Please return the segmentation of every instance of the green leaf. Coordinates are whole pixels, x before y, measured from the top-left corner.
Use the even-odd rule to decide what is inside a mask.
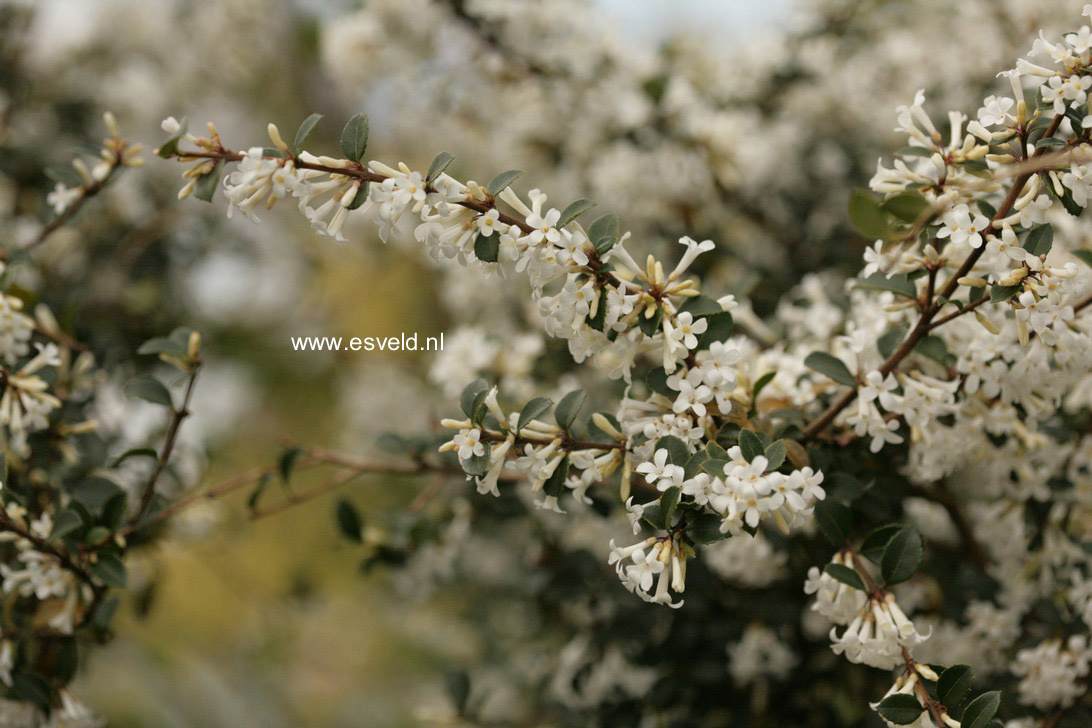
[[[672,486],[666,490],[660,500],[660,509],[665,526],[669,528],[672,524],[681,493],[681,488],[678,486]]]
[[[570,465],[569,457],[567,454],[556,467],[552,474],[546,481],[543,487],[544,492],[549,496],[560,497],[564,490],[564,485],[569,473]]]
[[[647,385],[651,391],[658,393],[673,400],[677,397],[677,393],[668,386],[666,382],[667,378],[666,372],[661,368],[656,368],[649,371],[645,380]]]
[[[891,539],[902,527],[898,524],[890,524],[878,528],[871,532],[862,543],[859,553],[875,563],[879,564],[884,550]]]
[[[52,539],[59,539],[71,533],[80,529],[85,525],[77,510],[67,509],[60,512],[55,519],[50,537]]]
[[[561,399],[555,411],[555,418],[559,426],[564,430],[569,430],[575,421],[586,399],[587,395],[586,391],[578,389],[568,393]]]
[[[844,565],[831,562],[824,567],[824,571],[833,578],[841,582],[861,591],[867,591],[865,585],[860,576],[854,569]]]
[[[848,205],[848,215],[851,223],[864,237],[872,239],[886,239],[893,236],[891,223],[887,213],[883,209],[870,192],[862,189],[854,189],[851,194]]]
[[[1072,254],[1087,265],[1092,267],[1092,249],[1076,249],[1071,251]]]
[[[642,519],[656,530],[665,530],[666,527],[663,519],[659,503],[657,502],[644,506],[642,514]]]
[[[145,457],[158,458],[158,453],[152,448],[135,448],[128,450],[117,458],[112,464],[112,468],[116,468],[129,459],[133,457]]]
[[[157,380],[149,376],[142,375],[129,382],[125,389],[126,394],[130,397],[144,400],[152,403],[169,407],[173,407],[173,403],[169,392],[165,386]]]
[[[546,397],[537,397],[527,402],[521,411],[517,425],[517,432],[521,430],[531,421],[539,418],[544,415],[552,409],[554,404],[550,398]]]
[[[909,325],[905,323],[901,323],[895,325],[881,336],[877,341],[878,350],[885,359],[891,356],[908,331]]]
[[[473,421],[476,417],[476,398],[483,392],[487,394],[489,390],[489,385],[485,380],[480,378],[473,381],[466,386],[460,396],[460,405],[465,415]]]
[[[157,155],[163,158],[170,158],[178,153],[178,145],[182,137],[187,133],[187,121],[184,117],[180,122],[180,127],[178,131],[164,142],[156,151]]]
[[[494,234],[487,237],[479,233],[475,239],[474,248],[475,257],[484,262],[494,263],[498,261],[499,257],[500,234]]]
[[[604,254],[616,244],[621,234],[621,228],[619,218],[613,213],[607,213],[594,221],[587,229],[588,238],[600,255]]]
[[[661,437],[656,443],[655,452],[665,448],[668,452],[668,463],[684,468],[690,457],[690,453],[685,443],[677,437],[672,435]]]
[[[752,400],[757,401],[760,393],[776,376],[777,372],[773,371],[765,374],[758,378],[753,385]]]
[[[353,199],[347,208],[349,210],[354,210],[359,208],[367,201],[370,183],[366,181],[362,181],[358,186],[357,191]]]
[[[271,473],[265,473],[259,479],[257,484],[248,496],[247,503],[247,508],[252,512],[256,510],[260,500],[272,479]]]
[[[828,498],[816,505],[814,513],[817,524],[830,543],[836,547],[842,547],[852,529],[852,512],[849,506],[836,500]]]
[[[1000,705],[1000,691],[990,691],[977,697],[966,707],[960,720],[961,728],[986,728],[995,715]]]
[[[996,217],[997,211],[995,207],[985,200],[979,200],[976,205],[982,213],[988,218],[992,220]]]
[[[488,470],[491,455],[492,443],[486,442],[484,445],[484,451],[482,455],[473,455],[468,459],[464,460],[460,460],[460,465],[465,473],[470,476],[483,477]]]
[[[696,544],[711,544],[728,538],[729,534],[720,532],[721,518],[712,513],[704,512],[689,518],[685,531],[688,538]]]
[[[750,463],[756,458],[764,454],[764,447],[762,441],[754,431],[747,429],[742,429],[739,435],[739,443],[743,457]]]
[[[913,527],[903,526],[891,538],[884,549],[880,562],[881,570],[886,585],[891,585],[905,581],[913,575],[922,561],[924,554],[924,547],[921,535]]]
[[[358,113],[352,117],[343,129],[340,141],[341,149],[344,156],[352,162],[359,162],[366,152],[369,134],[369,121],[367,115],[363,113]]]
[[[281,454],[278,465],[278,468],[282,479],[285,484],[289,483],[297,463],[302,453],[302,449],[298,447],[292,447],[287,449]]]
[[[990,299],[992,303],[1002,302],[1007,301],[1019,294],[1023,287],[1019,285],[1007,286],[994,285],[990,289]]]
[[[699,336],[698,349],[706,349],[714,342],[723,342],[731,337],[735,325],[731,314],[725,310],[700,317],[707,321],[707,330]]]
[[[896,152],[896,156],[906,157],[907,156],[915,156],[929,158],[932,156],[933,152],[925,147],[915,146],[909,146],[900,149]]]
[[[708,454],[704,450],[700,450],[689,457],[684,468],[684,479],[689,480],[702,471],[704,464],[709,458]]]
[[[917,191],[907,191],[898,194],[881,203],[881,208],[904,222],[913,223],[930,207],[930,203]]]
[[[137,354],[164,354],[177,358],[182,358],[187,355],[189,338],[192,330],[186,327],[179,327],[165,337],[155,337],[144,342],[137,350]]]
[[[559,229],[570,223],[582,214],[595,207],[597,203],[589,199],[582,198],[574,201],[564,208],[556,225]]]
[[[643,310],[639,317],[638,324],[641,331],[648,337],[653,337],[659,331],[663,315],[663,309],[658,306],[655,310],[653,317],[646,317]]]
[[[838,383],[848,386],[856,387],[856,379],[845,364],[839,359],[825,352],[815,351],[808,355],[804,361],[805,366],[826,376]]]
[[[865,278],[855,281],[855,287],[870,290],[888,291],[913,299],[917,298],[916,285],[904,274],[898,274],[887,277],[881,272],[876,272]]]
[[[1051,250],[1053,241],[1054,232],[1051,224],[1044,224],[1034,228],[1027,234],[1022,247],[1029,253],[1036,256],[1046,255]]]
[[[785,443],[783,439],[779,439],[766,448],[764,454],[768,460],[767,472],[772,472],[777,470],[785,460],[787,455],[787,451]]]
[[[963,701],[968,693],[973,683],[973,670],[970,665],[952,665],[940,673],[937,683],[937,694],[941,703],[948,707],[956,706]]]
[[[455,671],[446,673],[446,683],[448,691],[457,714],[462,715],[465,711],[470,692],[470,682],[468,674],[464,671]]]
[[[940,337],[933,335],[927,335],[920,340],[914,347],[914,351],[945,366],[949,366],[955,357],[949,353],[946,343]]]
[[[886,697],[877,705],[876,709],[880,716],[891,723],[897,725],[907,725],[915,722],[925,709],[914,696],[903,693],[896,693]]]
[[[72,497],[96,517],[100,515],[108,502],[119,493],[123,492],[119,486],[111,480],[97,476],[87,478],[72,488],[71,493]]]
[[[438,178],[454,160],[454,156],[444,150],[435,156],[429,167],[426,178],[426,185],[432,185]]]
[[[123,588],[127,585],[127,573],[124,563],[118,555],[111,553],[103,553],[98,555],[98,560],[89,567],[90,574],[107,586]]]
[[[342,535],[348,539],[358,543],[362,542],[363,521],[356,507],[348,499],[342,498],[337,502],[335,512],[337,524]]]
[[[313,113],[304,120],[299,127],[295,136],[292,148],[297,153],[298,153],[306,139],[317,124],[324,117],[321,114]]]
[[[54,698],[54,690],[47,680],[37,673],[26,670],[21,670],[12,674],[12,684],[5,697],[33,704],[44,712],[52,710]]]
[[[111,531],[118,529],[121,525],[126,514],[127,508],[127,494],[122,492],[113,496],[107,501],[102,510],[102,523]]]
[[[194,189],[194,196],[198,199],[208,202],[211,202],[219,185],[224,164],[224,160],[220,159],[216,163],[213,168],[209,173],[202,176],[197,182]]]
[[[695,318],[723,312],[722,308],[716,300],[708,296],[702,295],[688,298],[684,304],[679,308],[680,313],[687,312],[691,313]]]
[[[525,173],[520,170],[508,170],[497,175],[488,183],[487,188],[489,195],[494,196],[499,194]]]

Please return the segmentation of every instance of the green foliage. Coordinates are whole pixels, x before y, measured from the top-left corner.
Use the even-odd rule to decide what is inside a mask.
[[[918,191],[907,191],[898,194],[881,203],[881,208],[902,221],[908,223],[914,223],[929,209],[930,204]]]
[[[895,693],[884,698],[877,707],[877,712],[886,720],[896,725],[907,725],[915,722],[925,709],[913,695],[901,693]]]
[[[586,399],[587,395],[585,390],[579,389],[568,393],[561,399],[555,411],[555,418],[559,426],[564,430],[570,430],[576,419]]]
[[[358,113],[351,118],[343,129],[340,141],[341,150],[345,158],[354,162],[359,162],[363,157],[367,148],[369,133],[369,121],[367,115],[363,113]]]
[[[508,170],[497,175],[487,184],[487,192],[492,196],[498,195],[505,189],[510,186],[513,182],[525,173],[520,170]]]
[[[313,113],[306,118],[300,125],[296,133],[292,147],[293,151],[298,154],[307,138],[318,123],[324,117],[321,114]]]
[[[888,214],[869,191],[861,189],[855,189],[851,193],[848,205],[848,214],[850,222],[864,237],[872,239],[888,239],[894,236],[892,221]]]
[[[743,457],[750,463],[756,458],[763,455],[765,448],[761,439],[754,431],[747,429],[742,429],[739,435],[739,444]]]
[[[606,254],[618,241],[621,235],[621,227],[619,218],[613,213],[607,213],[596,219],[587,229],[587,235],[590,241],[600,255]]]
[[[144,400],[161,406],[173,407],[173,402],[170,394],[166,387],[159,381],[149,376],[141,375],[128,383],[125,388],[125,393],[130,397]]]
[[[361,543],[363,539],[363,519],[354,504],[347,499],[342,498],[337,501],[335,509],[336,522],[341,533],[344,537],[354,542]]]
[[[490,388],[487,382],[483,379],[476,379],[466,386],[460,396],[460,405],[465,415],[474,423],[480,422],[485,413],[485,400]]]
[[[536,397],[528,402],[521,411],[517,424],[517,431],[520,431],[533,420],[541,418],[553,408],[553,401],[547,397]]]
[[[839,383],[848,386],[856,386],[856,379],[845,364],[841,360],[825,352],[818,351],[810,353],[803,362],[807,367],[822,374]]]
[[[852,530],[853,524],[852,512],[849,506],[830,497],[817,504],[814,511],[817,524],[824,535],[831,544],[836,547],[842,547]]]
[[[475,257],[484,262],[493,263],[497,262],[499,258],[500,235],[496,234],[489,236],[478,234],[475,240],[474,247],[474,251]]]
[[[89,568],[90,574],[103,584],[113,587],[124,588],[127,584],[127,572],[123,560],[115,553],[100,553],[95,561]]]
[[[1052,248],[1054,233],[1052,225],[1048,224],[1044,224],[1031,229],[1028,233],[1023,244],[1024,249],[1029,253],[1036,256],[1046,255]]]
[[[867,591],[865,586],[859,574],[853,569],[844,565],[831,562],[824,567],[824,572],[839,581],[861,591]]]
[[[924,554],[924,548],[923,539],[916,529],[905,525],[892,535],[884,549],[880,562],[881,569],[885,582],[888,586],[905,581],[913,575],[922,561]]]
[[[973,684],[973,670],[971,666],[959,664],[948,667],[939,674],[937,684],[937,693],[939,701],[949,707],[957,705],[965,699]]]
[[[960,720],[962,728],[985,728],[990,724],[1000,705],[1000,691],[990,691],[979,696],[967,705]]]
[[[224,159],[219,159],[214,165],[212,170],[208,173],[200,177],[195,186],[194,191],[194,197],[207,202],[211,202],[219,185],[224,165]]]
[[[564,208],[556,225],[557,228],[562,228],[587,211],[595,207],[597,203],[589,199],[582,198],[574,201]]]
[[[882,291],[888,291],[907,298],[917,299],[917,288],[905,273],[886,276],[881,272],[876,272],[866,277],[856,281],[855,286],[862,289]]]
[[[431,186],[454,160],[454,156],[444,150],[435,156],[430,165],[425,179],[426,185]]]

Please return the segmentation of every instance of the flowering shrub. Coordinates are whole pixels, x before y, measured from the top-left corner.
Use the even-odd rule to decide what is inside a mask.
[[[370,120],[360,113],[345,124],[336,157],[304,149],[321,116],[309,116],[288,143],[273,123],[265,140],[230,147],[211,122],[202,136],[170,116],[157,155],[187,164],[179,197],[226,198],[227,210],[257,222],[288,198],[318,233],[344,243],[353,220],[370,220],[383,240],[416,243],[440,266],[461,265],[504,302],[527,296],[518,321],[563,342],[575,367],[552,373],[540,364],[547,346],[533,331],[498,343],[476,328],[463,329],[430,374],[448,395],[444,437],[425,432],[384,438],[394,458],[380,462],[309,447],[290,447],[275,467],[173,500],[159,491],[202,364],[200,336],[183,328],[140,347],[182,373],[180,396],[149,376],[131,382],[130,392],[171,412],[161,447],[113,454],[112,467],[142,456],[152,464],[134,499],[81,461],[69,440],[93,429],[84,414],[92,366],[45,308],[29,317],[19,296],[4,295],[5,391],[0,413],[13,470],[0,519],[9,551],[1,568],[11,610],[0,651],[0,676],[10,696],[55,721],[94,721],[65,688],[75,669],[75,634],[104,635],[126,575],[125,553],[192,502],[249,487],[252,513],[271,513],[369,473],[441,475],[403,517],[374,528],[347,498],[337,502],[337,526],[363,550],[365,568],[387,565],[407,578],[462,578],[480,591],[476,606],[492,622],[514,608],[521,622],[497,629],[503,664],[519,662],[521,700],[512,707],[486,664],[450,676],[451,711],[432,719],[472,724],[721,725],[753,715],[770,724],[964,726],[1080,726],[1092,719],[1087,689],[1092,618],[1092,418],[1091,250],[1080,219],[1092,193],[1092,30],[1084,26],[1053,41],[1043,34],[971,117],[954,110],[938,125],[922,91],[895,113],[906,146],[878,164],[869,187],[848,193],[848,220],[869,241],[859,274],[840,285],[812,276],[764,318],[747,297],[717,290],[714,241],[681,237],[677,248],[656,255],[648,220],[631,236],[620,217],[575,194],[555,204],[538,187],[518,192],[535,173],[491,170],[481,183],[457,175],[456,157],[444,151],[421,169],[367,159]],[[101,161],[48,195],[56,216],[30,247],[43,241],[137,155],[110,118]],[[322,486],[269,506],[263,498],[272,476],[328,464],[342,472]],[[519,45],[488,24],[510,19],[475,15],[457,2],[459,15],[509,54]],[[79,484],[69,489],[43,476],[35,462],[81,462]],[[646,184],[661,202],[676,192],[667,174]],[[547,76],[558,59],[531,55],[523,61]],[[477,495],[457,495],[464,477]]]

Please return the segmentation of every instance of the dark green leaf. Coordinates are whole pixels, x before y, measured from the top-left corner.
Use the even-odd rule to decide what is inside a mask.
[[[1076,249],[1071,251],[1073,255],[1089,266],[1092,266],[1092,249]]]
[[[913,527],[903,526],[891,538],[884,549],[880,562],[881,569],[886,585],[891,585],[905,581],[913,575],[922,561],[924,554],[924,547],[921,535]]]
[[[714,342],[725,341],[732,335],[734,324],[732,316],[729,312],[723,311],[703,316],[707,323],[707,330],[699,336],[698,349],[706,349]]]
[[[302,453],[301,447],[292,447],[287,449],[281,454],[278,465],[279,471],[282,479],[286,484],[289,483],[297,463]]]
[[[672,435],[661,437],[656,443],[655,452],[665,448],[668,452],[668,463],[682,467],[686,467],[685,466],[690,457],[690,453],[685,443],[677,437]]]
[[[557,228],[561,228],[573,221],[582,214],[595,207],[597,203],[589,199],[581,198],[571,203],[562,211],[559,219],[556,225]]]
[[[101,515],[103,509],[112,498],[122,491],[120,487],[111,480],[102,477],[92,476],[82,481],[71,490],[72,497],[84,506],[91,513],[97,516]]]
[[[460,396],[460,405],[465,415],[472,420],[475,418],[475,402],[478,395],[483,392],[488,393],[489,389],[488,383],[483,379],[480,378],[473,381],[466,386]]]
[[[342,152],[347,159],[354,162],[359,162],[366,152],[369,134],[369,121],[367,115],[363,113],[358,113],[352,117],[343,129],[340,142]]]
[[[708,296],[702,295],[688,298],[684,304],[679,309],[680,313],[685,312],[691,313],[695,318],[706,315],[718,313],[722,312],[722,308],[716,300]]]
[[[488,193],[492,196],[496,196],[513,183],[517,179],[525,173],[520,170],[508,170],[497,175],[488,183],[487,188]]]
[[[465,711],[470,692],[470,682],[468,674],[464,671],[456,671],[447,673],[446,678],[447,689],[457,714],[462,715]]]
[[[475,239],[474,248],[475,257],[484,262],[494,263],[498,261],[499,257],[500,234],[494,234],[487,237],[479,233]]]
[[[831,544],[841,548],[852,529],[852,512],[849,506],[836,500],[829,498],[815,505],[815,518],[820,529]]]
[[[940,337],[933,335],[927,335],[920,340],[914,347],[914,351],[939,363],[944,366],[949,366],[955,358],[948,351],[946,343]]]
[[[548,412],[553,406],[553,401],[547,397],[536,397],[528,402],[521,411],[517,425],[517,431],[522,430],[531,420],[540,418]]]
[[[349,500],[342,498],[336,503],[336,519],[339,529],[343,536],[358,543],[362,542],[362,538],[363,522],[358,510]]]
[[[851,223],[864,237],[872,239],[886,239],[893,236],[890,218],[870,192],[860,189],[856,189],[851,192],[848,208],[848,215]]]
[[[157,155],[164,158],[169,158],[178,153],[178,145],[181,139],[187,133],[187,121],[184,117],[179,123],[180,127],[178,131],[164,142],[156,151]]]
[[[248,510],[252,512],[256,510],[260,500],[272,479],[272,475],[268,472],[262,475],[254,489],[249,495],[247,501]]]
[[[367,201],[369,189],[369,182],[363,181],[358,185],[357,192],[347,208],[349,210],[354,210],[359,208]]]
[[[651,369],[646,376],[646,383],[650,390],[674,400],[678,393],[671,389],[666,383],[667,375],[665,371],[661,368]]]
[[[38,673],[25,670],[21,670],[12,674],[12,684],[7,694],[9,698],[33,704],[44,712],[51,710],[54,697],[54,688]]]
[[[145,457],[158,458],[157,452],[151,448],[135,448],[127,451],[121,455],[113,462],[112,467],[116,468],[128,459],[135,457]]]
[[[728,538],[729,534],[720,532],[721,518],[711,513],[703,512],[689,518],[686,528],[686,535],[693,542],[699,544],[710,544]]]
[[[575,390],[566,394],[560,401],[555,411],[555,418],[559,426],[565,430],[570,430],[586,399],[587,393],[583,390]]]
[[[1005,286],[995,285],[990,288],[990,299],[992,303],[1002,302],[1007,301],[1016,296],[1022,291],[1022,285]]]
[[[867,591],[863,581],[858,573],[853,569],[844,565],[831,562],[824,567],[824,571],[833,578],[856,589],[863,591]]]
[[[613,213],[607,213],[594,221],[587,229],[588,238],[600,255],[604,254],[616,244],[621,235],[620,222],[617,216]]]
[[[962,728],[986,728],[995,715],[1000,705],[1000,691],[990,691],[977,697],[966,707],[960,720]]]
[[[111,553],[103,553],[98,556],[98,560],[89,567],[89,572],[99,581],[108,586],[123,588],[127,585],[127,573],[124,563],[118,555]]]
[[[1053,227],[1049,224],[1045,224],[1033,228],[1027,235],[1024,241],[1023,246],[1026,251],[1031,254],[1037,256],[1045,255],[1051,250],[1054,236]]]
[[[431,163],[426,176],[426,185],[432,185],[454,160],[454,156],[444,150],[434,157]]]
[[[880,272],[876,272],[865,278],[859,279],[855,283],[856,287],[870,290],[889,291],[899,295],[913,299],[917,299],[917,289],[913,282],[904,274],[897,274],[889,277]]]
[[[219,185],[224,164],[224,160],[220,159],[216,163],[211,171],[200,178],[197,182],[194,189],[194,196],[198,199],[208,202],[212,201],[215,192]]]
[[[824,375],[841,384],[849,386],[856,386],[856,379],[845,364],[839,359],[825,352],[817,351],[808,355],[804,360],[805,366]]]
[[[937,684],[937,695],[941,703],[950,708],[962,702],[968,693],[973,683],[973,669],[967,665],[953,665],[941,672]]]
[[[130,397],[146,400],[152,403],[169,407],[173,407],[173,403],[169,392],[165,386],[157,380],[149,376],[142,375],[129,382],[125,389],[126,394]]]
[[[560,497],[564,490],[564,485],[569,473],[570,465],[569,457],[567,454],[556,467],[552,474],[546,481],[543,488],[545,494],[549,496]]]
[[[681,488],[678,486],[672,486],[666,490],[660,500],[660,510],[666,527],[670,527],[672,524],[681,493]]]
[[[651,337],[655,335],[659,330],[662,321],[663,311],[661,307],[657,306],[654,314],[650,317],[646,316],[643,310],[639,317],[639,328],[646,336]]]
[[[304,120],[299,127],[295,136],[293,144],[293,150],[297,153],[299,152],[306,139],[317,124],[323,117],[321,114],[313,113]]]
[[[884,201],[881,205],[882,209],[907,223],[913,223],[930,207],[930,203],[917,191],[907,191],[898,194]]]
[[[914,696],[903,693],[895,693],[886,697],[878,704],[876,709],[880,716],[891,723],[897,725],[907,725],[915,722],[925,709]]]
[[[908,324],[904,323],[900,323],[895,325],[877,340],[878,349],[881,355],[886,359],[894,352],[898,345],[903,339],[909,328]]]
[[[69,534],[82,528],[84,524],[78,512],[73,509],[66,509],[58,514],[54,522],[50,538],[55,539],[62,538]]]
[[[750,463],[756,458],[763,455],[765,449],[761,440],[754,431],[747,429],[742,429],[739,435],[739,443],[743,457]]]
[[[871,532],[864,540],[859,550],[861,554],[875,563],[879,564],[881,560],[884,550],[891,539],[902,527],[897,524],[890,524],[878,528]]]
[[[787,450],[784,440],[779,439],[766,448],[764,454],[768,460],[767,472],[772,472],[777,470],[785,461],[787,454]]]
[[[913,156],[928,158],[932,156],[933,152],[925,147],[915,146],[910,146],[899,149],[895,154],[902,157]]]

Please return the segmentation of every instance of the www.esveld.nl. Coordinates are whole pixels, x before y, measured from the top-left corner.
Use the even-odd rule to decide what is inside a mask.
[[[382,337],[352,337],[347,341],[342,337],[290,337],[294,351],[416,351],[442,351],[444,342],[443,332],[437,337],[424,337],[419,347],[417,333],[408,335],[403,333],[398,336]]]

